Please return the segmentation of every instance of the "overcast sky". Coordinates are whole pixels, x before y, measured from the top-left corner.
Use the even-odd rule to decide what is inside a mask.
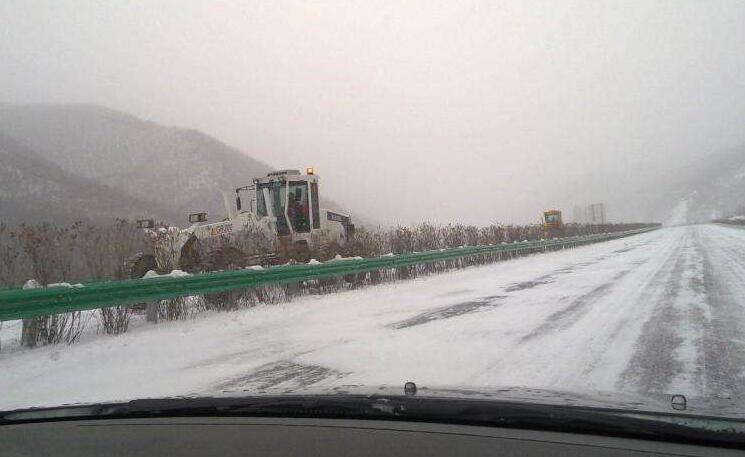
[[[15,103],[98,103],[161,123],[200,129],[278,168],[316,166],[326,195],[381,222],[454,221],[477,223],[536,220],[544,208],[591,202],[621,189],[595,189],[581,202],[559,190],[592,175],[655,176],[694,157],[745,142],[745,1],[543,1],[282,1],[65,1],[1,0],[0,5],[0,101]]]

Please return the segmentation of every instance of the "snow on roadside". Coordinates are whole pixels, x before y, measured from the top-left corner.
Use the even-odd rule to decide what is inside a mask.
[[[143,277],[143,279],[161,278],[168,277],[175,278],[186,277],[191,276],[191,274],[178,269],[176,269],[167,274],[159,274],[153,270],[149,270]]]
[[[47,285],[46,287],[51,288],[82,288],[85,286],[81,283],[71,284],[67,282],[62,282],[60,283],[52,283]]]
[[[327,261],[330,262],[341,261],[356,260],[362,260],[363,258],[359,256],[345,257],[344,257],[339,254],[338,254],[333,258]]]
[[[47,284],[46,286],[42,286],[39,282],[34,279],[30,279],[23,285],[22,289],[34,289],[47,287],[48,288],[82,288],[85,286],[81,283],[71,284],[67,282],[53,283]]]
[[[29,279],[23,286],[24,290],[28,289],[32,289],[41,288],[42,286],[34,279]]]

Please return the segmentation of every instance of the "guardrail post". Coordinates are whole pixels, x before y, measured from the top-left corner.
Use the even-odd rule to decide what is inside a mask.
[[[35,347],[37,343],[38,337],[38,318],[33,318],[29,319],[23,319],[22,322],[21,341],[21,345],[27,347]]]
[[[157,324],[159,320],[159,302],[148,302],[146,305],[146,321]]]

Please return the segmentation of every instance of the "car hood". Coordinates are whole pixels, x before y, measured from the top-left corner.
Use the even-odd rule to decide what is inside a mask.
[[[244,417],[311,418],[409,421],[491,426],[607,435],[735,447],[745,446],[745,420],[741,417],[743,409],[729,399],[684,400],[681,396],[676,403],[668,396],[591,392],[581,393],[519,387],[503,388],[480,388],[415,386],[408,382],[406,386],[338,386],[326,388],[268,389],[260,392],[225,391],[209,396],[188,396],[130,400],[130,401],[41,408],[0,412],[0,426],[32,422],[76,420],[236,416]]]
[[[416,392],[407,394],[402,384],[397,386],[389,385],[370,386],[360,385],[339,385],[326,387],[312,386],[296,388],[275,388],[256,390],[227,390],[162,398],[120,399],[108,401],[104,404],[113,405],[152,400],[180,400],[199,399],[205,401],[209,399],[222,400],[248,398],[278,398],[307,397],[360,398],[374,399],[403,397],[425,400],[465,400],[509,404],[540,405],[575,408],[599,409],[631,412],[738,419],[745,420],[745,404],[739,398],[712,397],[708,398],[694,397],[684,397],[673,404],[673,394],[596,391],[592,390],[576,391],[534,388],[514,386],[507,387],[453,386],[416,386]],[[20,411],[52,411],[89,406],[93,404],[74,403],[48,407],[30,408],[0,412],[0,415]]]

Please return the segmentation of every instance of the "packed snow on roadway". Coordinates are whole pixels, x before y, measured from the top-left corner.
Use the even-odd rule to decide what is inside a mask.
[[[206,395],[225,391],[256,392],[265,389],[320,388],[341,385],[398,386],[409,380],[425,386],[523,386],[579,391],[590,390],[681,393],[691,396],[728,396],[745,394],[745,301],[745,230],[712,225],[669,227],[622,239],[419,278],[333,294],[308,296],[278,305],[263,305],[233,312],[201,314],[193,319],[137,326],[121,336],[87,334],[77,344],[48,346],[30,350],[4,347],[0,355],[0,409],[179,395]]]

